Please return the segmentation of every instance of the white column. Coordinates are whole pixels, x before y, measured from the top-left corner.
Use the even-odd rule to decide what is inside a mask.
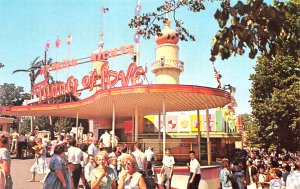
[[[207,138],[207,151],[208,161],[208,165],[211,165],[211,150],[210,139],[209,132],[210,124],[209,115],[209,111],[210,110],[206,109],[206,122]]]
[[[79,115],[77,111],[76,116],[76,142],[78,139],[78,123]]]
[[[197,110],[197,117],[198,131],[198,137],[197,135],[198,141],[198,153],[199,161],[201,161],[201,139],[200,124],[200,119],[199,110]]]
[[[114,143],[115,141],[115,110],[114,101],[113,103],[112,118],[112,147],[116,146],[115,145]]]
[[[163,156],[165,156],[166,144],[165,145],[166,141],[166,117],[165,102],[165,97],[163,100],[163,128],[164,126],[163,131]]]
[[[135,142],[139,141],[138,140],[138,108],[136,105],[135,110],[135,124],[134,122],[135,126]]]

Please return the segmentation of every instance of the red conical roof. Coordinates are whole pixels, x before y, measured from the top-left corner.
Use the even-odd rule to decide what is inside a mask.
[[[166,27],[162,30],[162,36],[157,36],[156,39],[156,44],[159,45],[167,43],[176,44],[179,42],[179,39],[175,30],[171,29],[170,28],[170,23],[172,23],[168,20],[164,22],[164,26]]]

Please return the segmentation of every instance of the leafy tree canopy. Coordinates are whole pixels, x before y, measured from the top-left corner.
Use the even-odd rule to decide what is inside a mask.
[[[216,11],[214,16],[218,23],[220,28],[213,39],[213,45],[211,51],[211,61],[215,61],[215,56],[220,55],[222,59],[227,59],[232,55],[243,55],[247,47],[250,50],[248,56],[254,59],[259,51],[269,58],[275,58],[276,54],[283,51],[297,59],[299,57],[300,37],[300,31],[297,29],[300,23],[299,1],[293,0],[286,2],[279,2],[275,1],[273,5],[268,5],[262,0],[248,0],[246,4],[239,0],[235,5],[231,5],[230,0],[221,2],[221,8]],[[179,1],[171,0],[158,7],[156,12],[145,13],[141,15],[137,15],[130,21],[129,26],[138,29],[138,33],[147,39],[155,35],[161,36],[161,29],[159,21],[165,21],[165,13],[171,14],[170,18],[174,20],[178,37],[184,41],[195,41],[195,37],[183,26],[183,22],[176,17],[176,10],[183,7],[187,7],[191,12],[199,12],[205,10],[204,1],[200,0],[183,0]]]
[[[30,99],[30,95],[26,93],[24,93],[23,87],[17,86],[14,85],[16,84],[11,84],[5,83],[2,85],[0,85],[0,105],[3,106],[12,106],[21,105],[25,99]]]
[[[300,64],[291,56],[277,55],[274,60],[271,61],[267,58],[263,56],[259,57],[257,65],[255,67],[255,73],[249,77],[252,81],[251,98],[250,103],[251,101],[252,112],[254,119],[255,128],[252,142],[259,144],[263,144],[267,148],[274,144],[279,150],[284,148],[291,151],[299,150],[300,144],[300,68]]]

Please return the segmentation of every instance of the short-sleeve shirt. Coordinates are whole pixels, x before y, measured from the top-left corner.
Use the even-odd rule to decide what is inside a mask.
[[[104,176],[99,186],[99,189],[111,189],[111,185],[112,183],[115,179],[115,177],[113,169],[109,167],[107,167],[107,173],[105,177]],[[97,168],[96,168],[92,170],[90,174],[90,180],[93,181],[97,181],[100,176],[100,174]]]
[[[145,154],[146,153],[141,152],[143,151],[137,150],[133,152],[132,155],[134,156],[137,163],[137,165],[136,170],[139,171],[145,171],[145,167],[144,167],[147,160],[147,158]]]
[[[83,157],[83,153],[80,148],[75,147],[71,146],[68,149],[68,163],[76,164],[80,164],[81,162],[81,158]]]
[[[287,178],[286,187],[286,189],[299,189],[300,187],[300,171],[294,171],[294,172],[290,174]]]
[[[110,147],[111,145],[111,135],[109,133],[105,132],[105,133],[101,135],[100,140],[102,140],[104,147]]]
[[[165,167],[172,167],[175,163],[174,157],[172,156],[164,156],[162,162]]]
[[[195,168],[197,170],[196,173],[197,174],[201,174],[200,165],[200,164],[197,159],[194,159],[190,161],[190,172],[193,173],[194,173]]]
[[[9,165],[11,165],[11,158],[9,150],[6,148],[0,148],[0,160],[5,160],[9,162]]]
[[[89,155],[93,155],[95,157],[97,154],[99,150],[97,146],[93,143],[89,145],[88,149],[88,153]]]
[[[54,154],[51,158],[50,160],[49,167],[51,171],[58,170],[65,170],[66,168],[66,162],[56,154]]]

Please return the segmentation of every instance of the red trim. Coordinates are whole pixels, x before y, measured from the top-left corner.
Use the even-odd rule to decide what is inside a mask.
[[[96,100],[107,97],[115,97],[127,95],[138,94],[165,94],[166,96],[171,95],[175,93],[188,93],[197,95],[198,94],[205,94],[211,96],[216,96],[222,98],[228,99],[228,104],[230,101],[230,94],[227,92],[219,89],[207,87],[191,85],[185,85],[163,84],[152,84],[150,85],[133,86],[123,87],[117,87],[112,89],[104,90],[99,90],[93,95],[87,98],[80,101],[74,102],[55,104],[42,104],[34,106],[7,106],[3,107],[2,115],[9,115],[17,112],[26,111],[49,111],[55,109],[75,108],[79,108],[79,109],[83,106],[95,103]],[[221,104],[218,106],[223,106],[226,104]],[[204,96],[203,98],[208,98]],[[191,100],[190,98],[186,100]]]

